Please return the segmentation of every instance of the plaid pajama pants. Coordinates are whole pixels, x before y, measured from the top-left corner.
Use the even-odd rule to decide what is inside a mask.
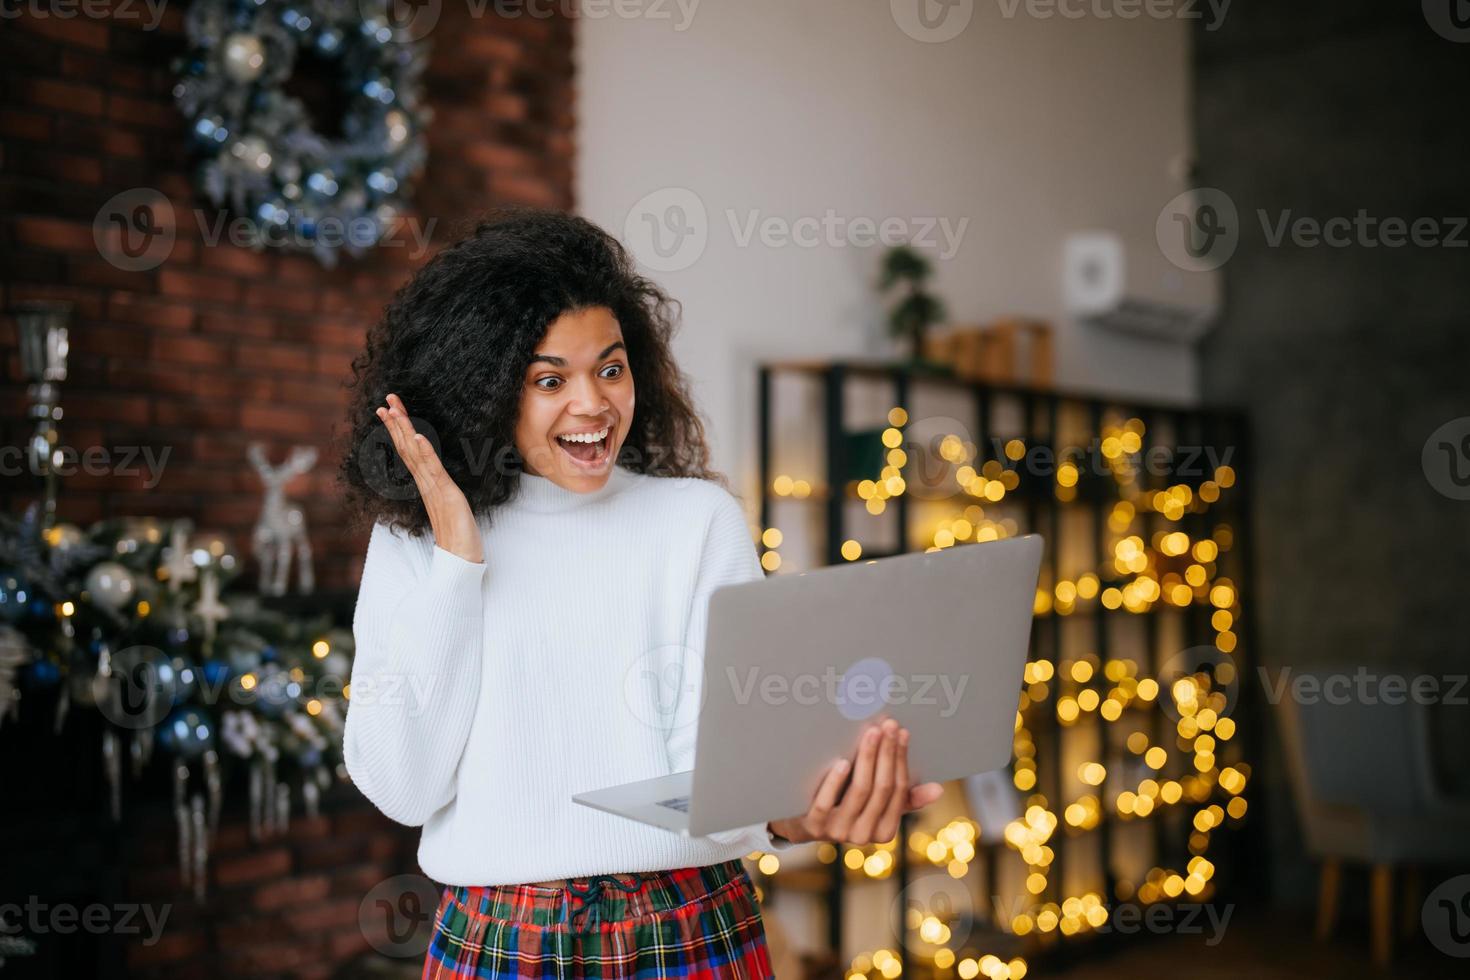
[[[663,980],[667,978],[697,978],[701,980],[768,980],[773,974],[753,885],[739,858],[715,864],[635,874],[599,875],[568,879],[564,887],[508,885],[478,887],[448,886],[440,901],[421,980],[478,980],[484,978],[562,978],[569,980]]]

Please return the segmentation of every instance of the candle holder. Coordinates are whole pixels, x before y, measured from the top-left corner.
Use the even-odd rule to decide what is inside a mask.
[[[58,476],[54,463],[59,437],[58,424],[64,413],[59,403],[60,383],[67,378],[68,330],[73,311],[73,304],[61,301],[32,301],[14,305],[11,311],[17,322],[22,370],[28,383],[27,394],[31,403],[27,416],[35,422],[35,429],[27,444],[27,458],[31,472],[44,478],[43,530],[55,525]]]

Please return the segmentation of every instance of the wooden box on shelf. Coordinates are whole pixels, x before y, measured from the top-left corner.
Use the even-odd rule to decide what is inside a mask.
[[[958,376],[972,380],[1006,384],[1023,384],[1033,387],[1049,387],[1053,380],[1053,354],[1051,328],[1046,322],[1025,317],[1005,317],[983,325],[955,327],[941,334],[932,334],[926,337],[925,356],[953,366]]]

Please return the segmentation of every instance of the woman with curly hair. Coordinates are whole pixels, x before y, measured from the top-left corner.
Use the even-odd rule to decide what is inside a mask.
[[[444,886],[422,975],[427,978],[572,977],[771,977],[763,924],[742,855],[824,838],[862,844],[893,839],[901,814],[938,798],[938,784],[908,785],[906,735],[892,720],[868,730],[853,759],[836,761],[805,815],[689,838],[572,803],[577,792],[693,769],[699,690],[659,691],[664,666],[700,669],[709,596],[715,589],[763,574],[739,504],[710,467],[702,425],[670,349],[675,307],[611,236],[583,219],[555,212],[513,211],[495,216],[430,261],[396,294],[354,365],[351,441],[341,468],[352,515],[371,530],[354,621],[357,646],[343,747],[348,772],[364,794],[395,822],[423,827],[418,855],[423,872]]]

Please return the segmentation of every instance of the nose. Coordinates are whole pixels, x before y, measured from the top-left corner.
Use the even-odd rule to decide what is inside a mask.
[[[605,409],[608,403],[606,398],[596,380],[584,376],[568,383],[569,397],[567,408],[569,414],[577,415],[594,416],[605,414]]]

